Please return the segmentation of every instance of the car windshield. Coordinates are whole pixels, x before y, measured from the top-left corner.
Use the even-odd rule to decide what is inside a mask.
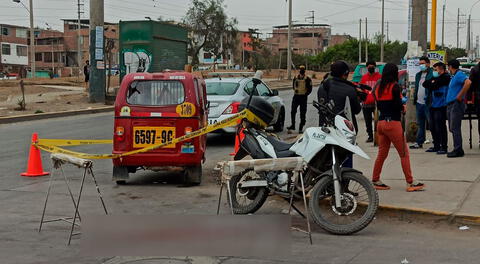
[[[185,93],[183,84],[179,81],[134,81],[130,86],[128,91],[127,98],[127,102],[134,105],[157,106],[175,105],[183,103],[185,99]]]
[[[206,82],[206,87],[207,95],[233,95],[237,91],[239,84],[240,83],[228,82]]]

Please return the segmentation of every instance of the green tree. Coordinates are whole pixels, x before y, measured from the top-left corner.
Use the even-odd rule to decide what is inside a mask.
[[[189,53],[192,58],[192,65],[199,65],[199,53],[202,49],[212,55],[215,61],[223,55],[223,56],[227,57],[228,51],[233,49],[235,44],[237,32],[236,26],[239,22],[234,18],[230,20],[225,12],[224,0],[192,0],[191,4],[182,22],[190,29],[192,35],[190,38]]]

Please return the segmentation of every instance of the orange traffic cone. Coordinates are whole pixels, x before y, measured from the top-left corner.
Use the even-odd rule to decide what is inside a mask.
[[[49,172],[44,172],[43,170],[41,157],[40,150],[35,146],[33,144],[34,143],[38,141],[38,135],[37,133],[33,133],[32,137],[32,146],[31,144],[28,163],[27,168],[27,172],[21,173],[21,176],[34,177],[40,176],[44,176],[49,174]]]
[[[241,141],[243,140],[245,136],[243,132],[244,128],[241,128],[238,135],[235,136],[235,140],[234,151],[228,155],[233,156],[235,156],[238,151],[239,150]]]

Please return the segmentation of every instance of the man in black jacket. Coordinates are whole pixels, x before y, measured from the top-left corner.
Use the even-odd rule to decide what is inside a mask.
[[[358,132],[358,127],[355,115],[359,114],[361,111],[361,105],[357,95],[357,90],[354,84],[347,80],[350,71],[347,63],[343,61],[337,61],[332,64],[331,67],[330,77],[321,84],[318,90],[318,100],[324,99],[327,102],[333,100],[335,105],[334,110],[337,114],[344,110],[347,97],[349,100],[352,113],[352,121],[357,132]],[[342,166],[353,168],[353,158],[351,154],[349,158]]]
[[[345,106],[345,102],[347,97],[349,98],[353,121],[356,131],[358,131],[358,127],[357,122],[355,116],[361,112],[361,105],[357,95],[357,90],[354,84],[347,80],[349,73],[349,67],[347,63],[343,61],[337,61],[332,64],[331,67],[330,77],[321,84],[318,90],[318,100],[323,99],[327,102],[333,99],[335,106],[334,110],[337,114],[344,110]]]

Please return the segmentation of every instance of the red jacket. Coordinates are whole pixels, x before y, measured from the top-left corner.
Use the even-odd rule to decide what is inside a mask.
[[[373,89],[377,83],[381,78],[381,74],[377,72],[373,73],[375,74],[366,73],[366,74],[362,76],[360,83],[360,84],[364,84],[369,86]],[[365,101],[363,102],[365,106],[366,105],[373,105],[375,104],[375,100],[373,95],[371,91],[369,91]]]

